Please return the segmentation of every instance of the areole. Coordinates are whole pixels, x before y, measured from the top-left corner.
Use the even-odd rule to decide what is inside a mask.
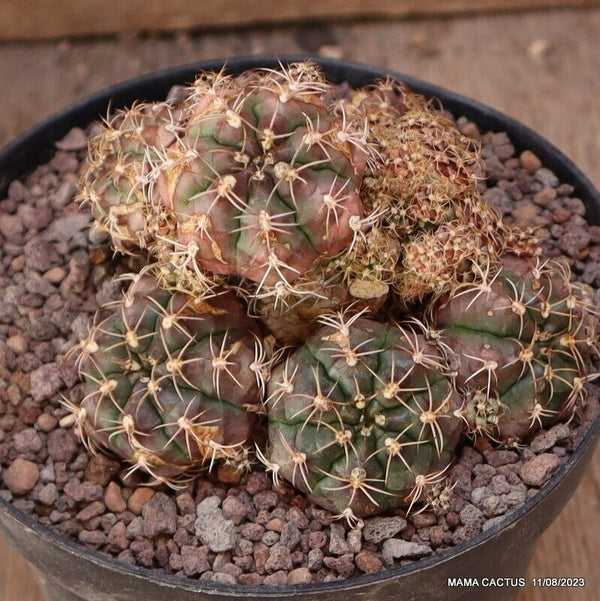
[[[130,601],[141,598],[152,601],[170,597],[179,601],[242,599],[248,600],[293,598],[303,601],[322,601],[367,599],[409,601],[462,600],[510,601],[516,599],[538,537],[556,517],[576,488],[592,458],[600,429],[600,418],[595,422],[568,461],[551,479],[540,492],[498,524],[467,542],[412,564],[391,568],[374,575],[356,577],[348,580],[299,586],[257,587],[224,584],[174,577],[127,565],[61,537],[0,499],[0,530],[31,564],[40,580],[48,601]],[[83,127],[106,112],[108,106],[115,108],[126,106],[137,100],[158,100],[165,97],[171,86],[191,82],[197,72],[204,69],[220,69],[224,63],[232,74],[254,67],[275,67],[307,56],[256,57],[198,63],[148,75],[102,91],[68,108],[33,128],[0,152],[0,194],[4,193],[9,182],[50,158],[54,143],[75,126]],[[548,142],[521,124],[495,110],[448,91],[403,75],[355,63],[318,58],[330,80],[358,86],[387,75],[403,80],[414,90],[439,99],[450,113],[467,116],[482,129],[507,132],[518,151],[529,149],[564,182],[573,185],[578,196],[585,202],[591,222],[600,223],[600,193],[568,158]]]

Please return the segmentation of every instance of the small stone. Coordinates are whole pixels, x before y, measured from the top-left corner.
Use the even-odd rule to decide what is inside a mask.
[[[207,571],[210,567],[206,548],[187,545],[181,548],[182,567],[186,576],[191,577]]]
[[[221,500],[218,496],[211,496],[204,499],[197,507],[197,518],[195,522],[195,532],[204,545],[208,546],[210,550],[217,553],[229,550],[234,548],[237,542],[238,538],[235,527],[232,521],[225,518],[220,508]]]
[[[323,562],[324,555],[321,549],[314,548],[309,551],[307,557],[307,566],[309,570],[314,571],[321,569]]]
[[[397,559],[416,558],[425,556],[432,553],[432,548],[428,545],[405,541],[401,539],[388,539],[383,543],[382,553],[385,559]]]
[[[299,567],[289,572],[287,576],[287,583],[292,585],[297,584],[304,584],[312,582],[312,575],[309,569],[305,567]]]
[[[63,384],[59,372],[59,368],[57,364],[53,362],[40,366],[31,373],[31,395],[36,401],[40,401],[48,399],[54,395],[59,391]]]
[[[134,555],[137,561],[141,566],[149,568],[153,566],[154,554],[154,547],[151,541],[144,539],[136,539],[131,543],[130,548]]]
[[[536,453],[541,453],[550,449],[560,440],[565,440],[569,435],[569,427],[565,424],[558,424],[549,430],[540,432],[530,443],[530,448]]]
[[[73,458],[77,451],[78,447],[77,441],[72,431],[60,428],[54,430],[48,434],[47,443],[48,455],[57,462],[64,462],[68,463]]]
[[[195,515],[196,511],[196,505],[190,493],[184,493],[177,495],[175,501],[181,515]]]
[[[118,522],[110,528],[107,538],[108,544],[112,546],[115,550],[120,551],[126,550],[129,544],[126,534],[126,525],[122,522]]]
[[[280,537],[279,533],[274,531],[267,530],[261,539],[264,544],[270,547],[272,546],[279,541]]]
[[[140,515],[131,521],[127,526],[126,530],[127,538],[132,539],[137,539],[143,535],[143,519]]]
[[[494,495],[490,488],[486,486],[481,487],[477,487],[472,490],[470,498],[471,502],[476,506],[480,506],[484,499],[488,497]]]
[[[561,464],[560,460],[556,455],[549,453],[543,453],[525,462],[520,470],[519,474],[524,483],[529,486],[539,487],[547,481],[558,468]]]
[[[37,496],[38,501],[44,505],[49,506],[53,506],[58,498],[58,493],[56,485],[52,481],[42,487]]]
[[[271,518],[273,519],[269,520],[265,526],[266,530],[276,532],[281,532],[285,524],[284,520],[283,520],[279,518]]]
[[[98,516],[103,514],[105,510],[105,507],[103,503],[99,501],[94,501],[85,507],[76,515],[76,519],[82,522],[86,522],[91,519]]]
[[[346,541],[350,552],[355,554],[361,551],[362,545],[362,533],[360,529],[353,529],[347,533]]]
[[[296,525],[290,522],[285,523],[281,531],[280,539],[280,543],[292,550],[296,547],[300,541],[301,537],[300,531]]]
[[[257,510],[265,509],[266,510],[270,510],[277,506],[278,500],[278,496],[276,492],[271,490],[267,490],[255,494],[253,498],[253,502]]]
[[[358,568],[361,572],[369,574],[373,574],[379,572],[383,567],[383,563],[375,554],[368,551],[362,551],[356,555],[355,559],[355,563]]]
[[[386,539],[390,539],[407,526],[407,521],[401,517],[378,517],[365,520],[365,525],[362,532],[363,537],[366,541],[377,544]]]
[[[47,433],[53,430],[56,426],[58,422],[56,418],[50,414],[46,413],[41,413],[36,422],[39,429],[43,432]]]
[[[122,468],[121,463],[112,459],[101,453],[99,453],[91,457],[86,467],[85,473],[86,479],[102,486],[106,486],[119,472]]]
[[[73,127],[62,140],[56,142],[55,145],[59,150],[72,151],[87,149],[88,138],[84,130],[77,127]]]
[[[346,554],[340,557],[326,557],[322,560],[325,566],[331,569],[343,578],[348,578],[354,573],[355,567],[352,554]]]
[[[276,544],[271,547],[268,558],[265,564],[266,571],[272,573],[281,570],[291,570],[293,567],[291,556],[290,549],[281,544]]]
[[[108,510],[115,513],[121,513],[127,509],[127,505],[122,495],[122,492],[119,486],[114,482],[110,482],[107,487],[104,496],[104,502]]]
[[[43,446],[43,442],[39,434],[32,428],[25,428],[16,434],[13,439],[14,447],[17,452],[21,455],[30,454],[35,454],[39,452]]]
[[[63,491],[77,503],[84,502],[92,502],[101,499],[103,495],[103,488],[99,485],[85,481],[80,483],[76,480],[72,481],[68,481],[65,485]]]
[[[556,175],[548,169],[544,167],[540,167],[535,173],[535,179],[539,182],[544,186],[550,187],[554,188],[558,186],[560,182]]]
[[[505,516],[499,516],[497,517],[491,518],[485,521],[482,526],[482,530],[485,531],[499,524],[503,521]]]
[[[42,468],[40,472],[40,478],[42,482],[55,482],[56,477],[55,472],[54,465],[51,460],[47,465]]]
[[[9,337],[6,341],[6,346],[13,352],[18,355],[24,354],[27,350],[28,346],[27,340],[21,335],[16,335]]]
[[[510,492],[512,488],[504,475],[499,474],[494,476],[493,476],[489,484],[490,488],[495,495],[502,495]]]
[[[308,534],[308,545],[310,549],[322,549],[326,545],[327,541],[327,536],[325,532],[321,531],[313,531]]]
[[[127,507],[129,511],[136,515],[140,515],[142,511],[143,506],[150,500],[155,493],[155,491],[147,487],[138,487],[130,496],[127,501]]]
[[[453,532],[452,537],[452,544],[457,545],[469,540],[478,534],[481,530],[481,526],[474,524],[470,525],[464,525],[460,526]]]
[[[493,494],[483,500],[481,504],[481,508],[483,512],[486,517],[491,517],[499,515],[506,513],[508,507],[507,505],[500,496]]]
[[[86,545],[96,548],[104,544],[106,539],[104,533],[97,531],[90,531],[84,530],[79,533],[78,538],[80,542]]]
[[[472,504],[468,504],[460,511],[459,515],[461,523],[468,526],[473,525],[481,525],[485,520],[483,513],[479,508]]]
[[[249,523],[244,524],[241,530],[241,536],[245,539],[252,541],[257,541],[261,540],[265,532],[265,528],[261,525],[256,523],[249,522]]]
[[[17,458],[11,464],[3,473],[3,479],[5,484],[12,494],[17,495],[25,495],[31,491],[39,479],[39,470],[36,464],[22,458]]]
[[[0,234],[6,239],[12,241],[18,241],[20,240],[24,230],[23,224],[21,218],[17,215],[12,215],[4,213],[0,213]]]
[[[511,464],[516,462],[519,458],[517,453],[513,451],[500,449],[502,450],[495,450],[489,451],[485,453],[485,459],[487,463],[491,466],[496,467],[503,465]]]
[[[530,174],[536,173],[542,166],[540,159],[530,150],[524,150],[519,157],[520,165]]]
[[[168,496],[164,493],[158,492],[147,502],[142,506],[143,527],[144,537],[153,538],[162,534],[174,534],[177,528],[176,519],[177,512],[175,502]]]
[[[299,507],[293,506],[287,511],[286,517],[286,521],[290,522],[294,524],[301,530],[303,530],[307,528],[309,524],[309,520],[303,511]]]
[[[280,570],[276,572],[265,577],[263,583],[267,586],[282,586],[287,584],[288,574],[285,570]]]
[[[335,555],[340,555],[348,553],[349,549],[345,537],[345,530],[343,524],[333,523],[330,526],[330,533],[329,552]]]
[[[434,525],[437,523],[437,519],[435,515],[431,513],[427,512],[420,512],[422,513],[417,513],[410,516],[410,521],[417,529],[429,527]]]

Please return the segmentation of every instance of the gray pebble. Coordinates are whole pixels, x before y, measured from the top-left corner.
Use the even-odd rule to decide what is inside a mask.
[[[405,541],[401,539],[388,539],[383,543],[382,554],[385,560],[394,559],[416,558],[425,556],[431,554],[432,550],[430,546],[413,542]]]
[[[235,547],[238,537],[234,523],[224,517],[222,510],[220,509],[221,499],[215,495],[204,499],[197,507],[197,518],[195,522],[195,531],[202,543],[208,546],[211,551],[218,552],[226,551]]]
[[[378,517],[365,520],[365,524],[362,533],[364,539],[369,542],[377,544],[386,539],[391,538],[407,526],[407,522],[404,518],[397,516],[399,517]]]

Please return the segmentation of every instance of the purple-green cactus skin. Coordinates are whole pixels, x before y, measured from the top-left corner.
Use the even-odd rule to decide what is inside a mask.
[[[269,450],[263,459],[267,467],[278,477],[282,477],[307,494],[314,502],[351,521],[377,513],[411,505],[424,497],[428,487],[440,481],[451,459],[462,429],[461,420],[453,415],[459,403],[443,353],[434,343],[428,342],[415,324],[382,324],[362,317],[360,313],[348,318],[341,314],[321,317],[323,327],[310,337],[305,344],[274,369],[268,387]]]
[[[531,431],[571,417],[583,393],[587,377],[587,359],[597,345],[597,319],[585,287],[570,282],[568,266],[558,261],[538,258],[526,259],[507,254],[498,269],[485,275],[480,283],[461,285],[452,292],[434,301],[430,309],[433,327],[441,330],[441,340],[455,351],[457,358],[457,385],[464,399],[463,407],[459,413],[471,432],[484,434],[495,440],[506,443],[522,441]]]
[[[150,275],[136,276],[124,297],[109,307],[107,316],[91,329],[89,337],[80,344],[79,370],[84,382],[84,397],[80,404],[70,406],[78,432],[89,448],[108,450],[132,465],[131,472],[139,469],[152,475],[157,482],[172,482],[220,459],[237,464],[244,463],[259,413],[263,411],[262,396],[266,362],[259,330],[234,295],[228,292],[209,299],[195,300],[182,293],[160,289]]]

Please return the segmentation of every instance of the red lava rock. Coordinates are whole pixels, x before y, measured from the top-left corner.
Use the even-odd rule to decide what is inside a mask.
[[[103,503],[99,501],[95,501],[85,507],[76,515],[76,519],[82,522],[86,522],[91,519],[104,513],[105,507]]]
[[[381,560],[374,554],[370,552],[366,551],[362,551],[356,555],[355,560],[356,565],[360,571],[369,574],[377,573],[383,568],[383,564]]]
[[[347,578],[354,573],[355,567],[352,554],[346,554],[339,557],[326,557],[322,560],[325,566],[335,571],[339,575],[344,578]]]
[[[107,538],[107,542],[118,551],[123,551],[129,547],[129,542],[126,536],[126,525],[122,522],[117,522],[109,531]]]
[[[107,487],[104,496],[104,502],[108,510],[116,513],[120,513],[126,510],[127,505],[122,495],[122,492],[119,486],[114,482],[110,482]]]
[[[24,495],[31,491],[39,479],[39,470],[36,464],[21,458],[16,458],[5,471],[3,475],[4,484],[8,487],[12,494],[17,495]]]
[[[291,570],[287,576],[287,584],[304,584],[312,582],[313,577],[309,569],[305,567],[302,567]]]
[[[144,536],[148,538],[153,538],[159,535],[166,534],[174,534],[176,530],[176,507],[175,503],[169,496],[162,492],[158,492],[147,502],[142,506],[143,528]]]
[[[248,506],[236,495],[230,495],[225,498],[222,503],[222,508],[225,518],[231,520],[235,525],[239,525],[247,515],[248,511]]]
[[[182,568],[187,576],[194,576],[207,571],[210,567],[208,560],[207,549],[204,547],[195,547],[190,545],[181,547]]]
[[[91,457],[87,465],[85,472],[86,479],[91,482],[98,484],[102,486],[107,486],[112,479],[117,475],[122,468],[122,464],[118,461],[112,459],[101,453],[99,453]]]
[[[485,453],[485,460],[490,466],[495,467],[514,463],[518,461],[519,457],[517,453],[513,451],[500,449],[501,450],[495,450],[489,451]]]
[[[519,161],[521,165],[528,173],[533,174],[540,168],[543,166],[540,160],[533,152],[529,150],[524,150],[519,157]]]
[[[152,497],[155,493],[155,491],[147,487],[139,487],[133,492],[127,501],[127,507],[132,513],[136,515],[140,515],[142,511],[144,504],[148,502]]]
[[[21,455],[30,454],[35,454],[39,452],[43,446],[43,442],[39,434],[32,428],[27,428],[22,430],[14,436],[14,446],[16,451]]]
[[[74,457],[78,450],[78,442],[71,430],[57,429],[48,434],[47,446],[49,456],[56,461],[68,463]]]
[[[37,420],[37,424],[40,430],[47,433],[55,429],[57,424],[57,419],[53,416],[47,413],[42,413]]]
[[[519,474],[526,485],[538,487],[546,482],[558,468],[561,464],[559,457],[550,453],[543,453],[525,462],[520,470]]]
[[[96,501],[102,498],[103,494],[103,490],[101,486],[90,482],[80,482],[76,480],[66,482],[64,488],[64,492],[76,502],[78,503],[83,501],[90,502]]]
[[[81,543],[93,547],[98,547],[104,544],[106,539],[105,535],[101,532],[95,530],[93,531],[83,530],[79,532],[78,539]]]

